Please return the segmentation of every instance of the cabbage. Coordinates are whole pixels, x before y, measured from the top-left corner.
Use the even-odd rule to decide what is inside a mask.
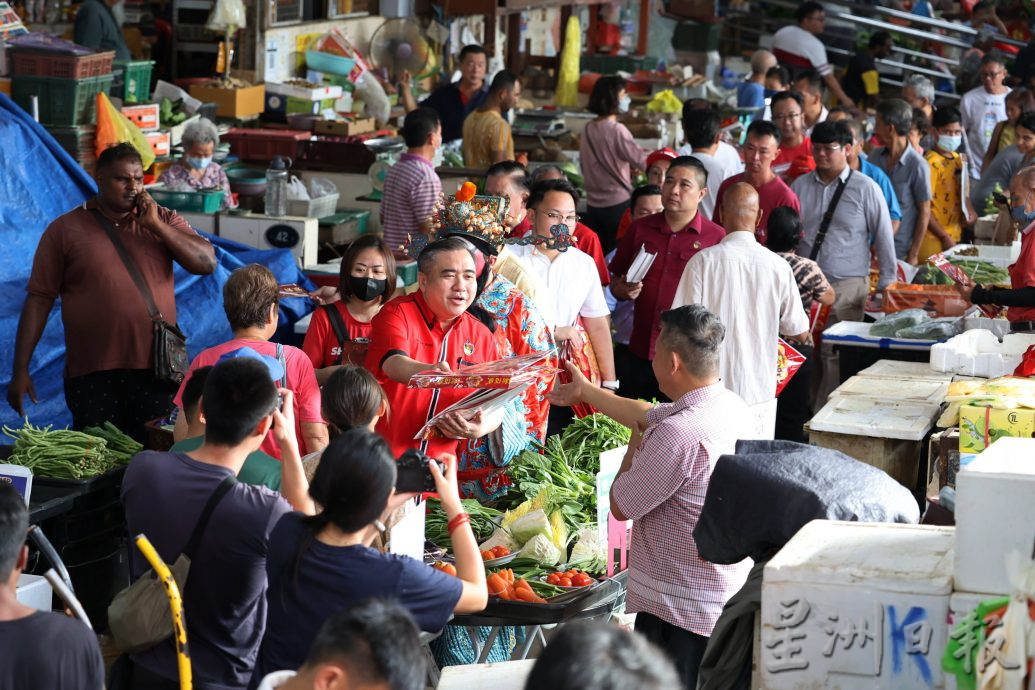
[[[591,574],[602,574],[606,573],[607,545],[606,541],[600,539],[595,528],[588,528],[580,531],[578,541],[573,548],[568,565],[569,567],[583,570]]]
[[[514,521],[510,526],[510,531],[516,541],[522,545],[537,535],[542,535],[552,540],[553,536],[549,518],[541,508],[528,513]]]
[[[519,548],[519,546],[507,531],[501,528],[497,528],[489,538],[479,546],[480,550],[489,550],[497,546],[505,546],[509,551],[513,552]]]
[[[534,561],[544,566],[554,566],[560,563],[562,556],[560,551],[551,541],[549,537],[543,534],[538,534],[533,537],[522,547],[517,556],[517,560],[529,560]]]

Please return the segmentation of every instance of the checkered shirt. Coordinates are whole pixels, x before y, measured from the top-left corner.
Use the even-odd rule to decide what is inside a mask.
[[[631,612],[648,612],[676,626],[709,637],[726,601],[741,588],[752,565],[749,558],[735,565],[718,565],[701,560],[692,534],[701,512],[711,473],[720,455],[734,453],[737,421],[747,418],[747,405],[736,395],[718,383],[689,392],[673,403],[658,405],[648,413],[648,427],[627,471],[616,479],[611,493],[620,511],[634,522],[631,540],[627,608]]]

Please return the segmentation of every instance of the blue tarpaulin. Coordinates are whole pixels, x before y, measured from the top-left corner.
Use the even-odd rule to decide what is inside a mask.
[[[4,289],[0,295],[0,331],[5,335],[0,342],[0,385],[5,393],[10,381],[16,330],[36,247],[44,230],[54,219],[96,194],[96,184],[48,133],[11,100],[0,93],[0,233],[0,277]],[[259,250],[208,235],[215,246],[218,265],[213,275],[195,276],[175,265],[176,300],[179,324],[188,337],[190,357],[208,347],[230,339],[231,333],[222,308],[222,286],[233,269],[253,262],[268,266],[281,283],[297,283],[309,288],[313,287],[300,271],[292,254],[286,250]],[[29,366],[39,403],[34,405],[26,396],[25,411],[35,425],[69,426],[72,420],[65,404],[62,382],[65,346],[58,301],[52,311],[45,329]],[[308,299],[290,298],[282,300],[279,333],[290,332],[290,325],[313,309]],[[5,400],[0,406],[0,424],[19,427],[22,422]]]

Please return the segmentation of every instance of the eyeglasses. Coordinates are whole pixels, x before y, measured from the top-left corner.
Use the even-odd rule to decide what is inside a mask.
[[[819,144],[813,143],[812,148],[814,154],[821,153],[828,155],[841,149],[842,145],[838,143],[824,144]]]
[[[772,117],[773,121],[793,120],[798,118],[802,115],[801,111],[796,113],[789,113],[776,115],[775,113]]]
[[[1005,73],[1005,70],[996,70],[998,71],[985,72],[981,72],[981,79],[993,79],[1002,74]]]
[[[577,224],[580,219],[578,215],[574,215],[563,216],[559,213],[554,211],[547,211],[545,214],[553,224],[563,224],[572,229]]]

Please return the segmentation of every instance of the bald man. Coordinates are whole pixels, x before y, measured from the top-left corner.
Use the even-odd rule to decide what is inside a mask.
[[[754,416],[741,438],[768,439],[774,438],[776,413],[776,382],[778,339],[780,334],[795,334],[793,339],[809,342],[809,324],[791,268],[786,261],[756,242],[755,231],[761,217],[758,193],[750,184],[739,182],[729,187],[723,196],[722,217],[728,234],[719,244],[701,251],[688,262],[682,275],[673,304],[673,308],[693,303],[701,304],[718,316],[727,329],[720,361],[720,373],[724,384],[748,403]]]
[[[765,97],[765,79],[767,71],[778,64],[774,54],[766,50],[757,50],[751,57],[751,74],[741,83],[737,85],[737,108],[743,110],[752,110],[752,120],[762,118],[766,107]]]

